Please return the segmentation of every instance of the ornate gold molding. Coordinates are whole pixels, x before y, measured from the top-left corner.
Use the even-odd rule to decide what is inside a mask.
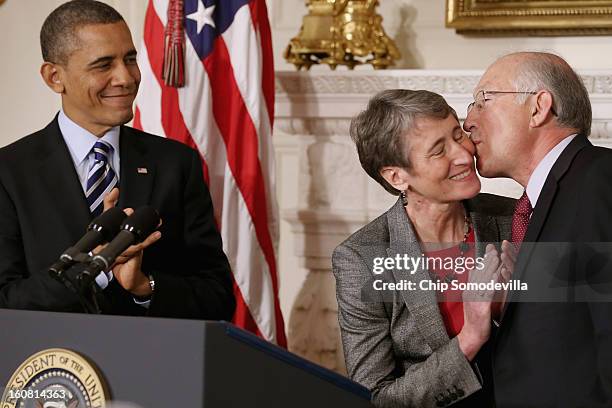
[[[488,36],[528,35],[551,36],[576,35],[608,35],[612,33],[612,0],[541,0],[537,1],[529,0],[447,0],[446,19],[446,27],[455,28],[457,33]]]

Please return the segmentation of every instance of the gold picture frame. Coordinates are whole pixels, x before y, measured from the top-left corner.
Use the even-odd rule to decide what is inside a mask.
[[[612,0],[480,0],[447,0],[446,7],[446,27],[455,29],[459,34],[493,36],[529,36],[600,35],[612,35]]]

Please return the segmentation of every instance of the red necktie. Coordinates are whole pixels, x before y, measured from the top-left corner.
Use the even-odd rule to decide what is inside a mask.
[[[531,213],[534,212],[530,202],[525,190],[523,194],[516,203],[512,220],[511,239],[518,251],[524,238],[529,224]],[[495,320],[499,320],[504,302],[494,301],[492,304],[492,315]]]
[[[512,225],[511,238],[513,243],[518,244],[522,243],[525,236],[533,209],[525,191],[516,204],[512,220]]]

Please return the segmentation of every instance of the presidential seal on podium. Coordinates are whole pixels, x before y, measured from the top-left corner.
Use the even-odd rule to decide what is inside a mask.
[[[10,379],[0,401],[0,408],[104,408],[109,397],[108,389],[101,375],[94,365],[84,357],[72,351],[65,349],[55,348],[41,351],[31,356],[19,366]]]

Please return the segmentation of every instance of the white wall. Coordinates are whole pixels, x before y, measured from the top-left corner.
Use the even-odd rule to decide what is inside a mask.
[[[2,130],[0,134],[0,145],[4,145],[44,126],[50,119],[59,106],[59,98],[44,85],[38,73],[42,61],[38,37],[41,25],[45,18],[53,8],[62,3],[61,0],[34,1],[30,0],[8,0],[0,6],[0,54],[2,58],[0,65],[0,77],[2,93],[0,100],[0,109],[2,121]]]

